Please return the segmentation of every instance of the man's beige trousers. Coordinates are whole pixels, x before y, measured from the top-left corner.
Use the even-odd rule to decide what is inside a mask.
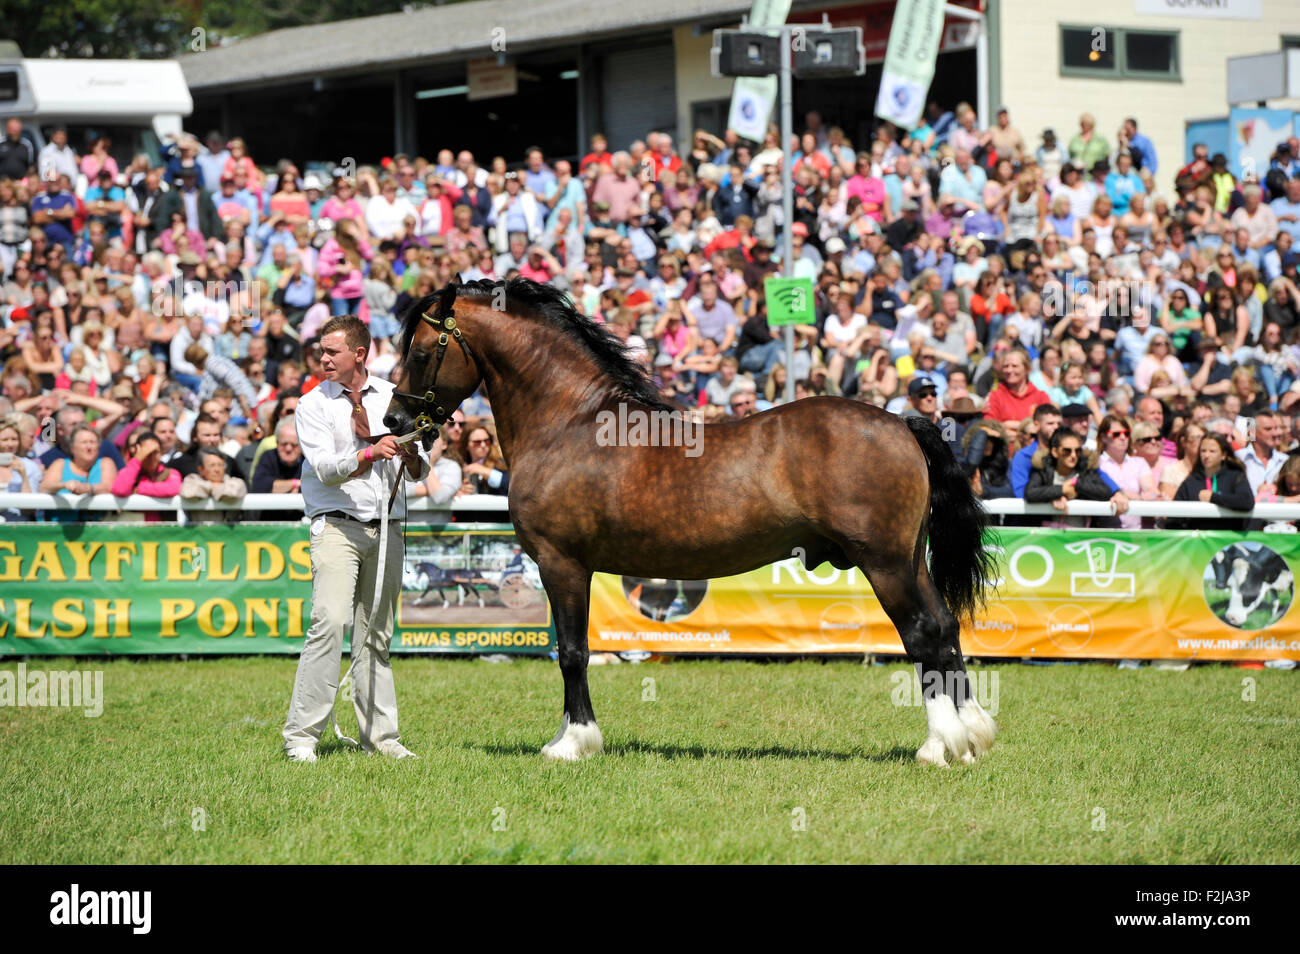
[[[362,647],[353,636],[353,695],[362,748],[369,749],[386,740],[398,740],[398,712],[388,646],[392,636],[395,608],[402,576],[403,542],[400,522],[390,524],[385,569],[386,585],[382,585],[375,626],[367,627],[378,567],[380,529],[348,520],[318,517],[311,522],[310,553],[313,581],[311,620],[298,666],[284,736],[286,749],[302,746],[315,748],[330,717],[339,680],[344,633],[350,626],[355,635],[366,631],[369,637]]]

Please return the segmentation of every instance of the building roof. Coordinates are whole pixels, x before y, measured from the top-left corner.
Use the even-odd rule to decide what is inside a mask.
[[[656,0],[652,3],[596,2],[589,0],[475,0],[413,11],[277,30],[240,40],[228,46],[188,55],[180,59],[190,90],[225,88],[260,83],[312,79],[323,75],[405,67],[435,61],[494,55],[493,36],[504,38],[506,53],[552,46],[565,41],[641,33],[648,28],[666,28],[681,24],[730,19],[736,22],[751,9],[752,0]]]

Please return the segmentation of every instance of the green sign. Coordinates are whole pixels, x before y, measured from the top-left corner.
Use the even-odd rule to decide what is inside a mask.
[[[768,323],[773,326],[786,325],[807,325],[816,323],[812,280],[808,278],[793,278],[769,277],[764,280]]]
[[[178,526],[95,523],[76,524],[8,523],[0,547],[0,655],[299,653],[311,623],[311,563],[307,526],[300,523]],[[535,565],[520,551],[511,525],[408,525],[391,652],[546,653],[555,646],[553,619]]]

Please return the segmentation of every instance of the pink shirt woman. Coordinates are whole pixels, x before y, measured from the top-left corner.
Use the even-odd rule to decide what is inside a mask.
[[[1106,415],[1099,428],[1097,440],[1102,452],[1099,456],[1099,470],[1114,481],[1129,499],[1150,500],[1159,499],[1155,481],[1148,463],[1140,457],[1130,454],[1131,429],[1126,419],[1113,415]],[[1120,518],[1120,526],[1125,529],[1141,529],[1141,517],[1125,513]]]
[[[849,197],[857,196],[862,202],[863,212],[879,224],[883,222],[883,211],[886,198],[886,189],[881,179],[867,175],[858,174],[848,179],[847,188]]]

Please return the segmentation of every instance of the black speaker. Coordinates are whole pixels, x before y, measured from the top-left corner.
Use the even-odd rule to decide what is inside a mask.
[[[715,70],[718,75],[729,76],[764,76],[776,74],[780,69],[780,37],[730,30],[717,30],[715,34],[716,45],[713,51],[716,55]]]
[[[861,42],[861,29],[856,27],[840,29],[810,29],[803,33],[796,33],[792,39],[793,69],[796,78],[821,78],[860,75],[865,67],[865,52]]]

